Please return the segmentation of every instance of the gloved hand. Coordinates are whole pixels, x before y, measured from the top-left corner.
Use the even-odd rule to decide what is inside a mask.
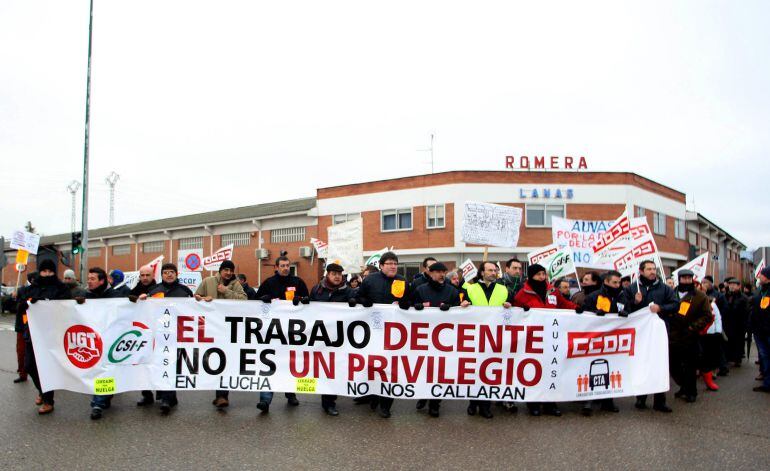
[[[294,306],[298,306],[300,302],[300,299],[298,297],[294,297],[292,300],[293,307]]]
[[[265,295],[261,297],[260,300],[264,303],[270,304],[272,301],[270,295]]]
[[[408,300],[402,298],[398,302],[399,309],[400,308],[404,310],[408,310],[410,308],[410,304],[408,301]]]
[[[129,295],[128,298],[129,301],[133,303],[136,303],[138,298],[136,295]]]
[[[84,297],[76,297],[74,298],[78,305],[79,304],[84,304],[86,300]]]
[[[525,305],[521,308],[526,312],[530,310],[530,307],[526,305]]]
[[[447,311],[450,309],[450,305],[447,303],[441,303],[439,307],[441,311]]]
[[[373,305],[373,303],[371,299],[367,298],[363,297],[365,298],[359,298],[359,300],[363,307],[368,308],[372,307]]]
[[[306,305],[310,304],[310,298],[307,296],[300,298],[300,302],[304,305]]]
[[[595,314],[598,316],[604,316],[605,314],[606,313],[600,310],[596,310],[598,311]]]
[[[629,313],[625,311],[621,311],[618,313],[619,317],[628,317],[629,315]]]
[[[29,302],[30,304],[34,304],[39,300],[36,298],[30,298]]]
[[[414,307],[415,310],[420,311],[424,309],[424,305],[420,302],[416,302],[413,307]]]
[[[357,302],[356,298],[350,298],[348,301],[349,308],[350,307],[356,307]]]
[[[575,309],[575,312],[578,314],[582,314],[584,311],[583,307],[579,306],[578,305]]]

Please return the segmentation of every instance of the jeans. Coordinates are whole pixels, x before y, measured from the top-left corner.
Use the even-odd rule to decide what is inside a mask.
[[[113,395],[93,395],[90,405],[93,408],[106,409],[111,406],[111,402]]]
[[[770,335],[762,335],[754,334],[754,339],[757,346],[759,356],[760,370],[763,377],[763,386],[769,388],[770,388]]]
[[[269,391],[262,391],[264,392],[260,392],[260,402],[264,402],[268,404],[268,405],[271,404],[274,394],[273,392]],[[296,398],[296,394],[294,393],[285,393],[285,396],[287,399],[292,397]]]

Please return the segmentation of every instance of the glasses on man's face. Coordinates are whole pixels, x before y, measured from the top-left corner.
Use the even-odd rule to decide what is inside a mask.
[[[174,275],[177,273],[171,270],[166,270],[162,272],[163,277],[164,276],[169,276]]]

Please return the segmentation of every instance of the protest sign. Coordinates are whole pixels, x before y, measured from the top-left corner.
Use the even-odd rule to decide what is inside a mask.
[[[373,254],[365,261],[364,266],[368,266],[370,265],[375,267],[379,269],[379,261],[383,254],[389,251],[393,251],[393,247],[386,247]]]
[[[177,250],[177,266],[180,271],[202,271],[203,267],[203,249],[192,249],[190,250]]]
[[[709,252],[706,252],[671,273],[674,283],[678,285],[678,274],[680,271],[685,269],[693,271],[694,275],[694,281],[701,281],[707,274],[707,269]]]
[[[206,270],[213,271],[218,271],[220,266],[223,261],[232,259],[234,244],[230,244],[226,246],[221,248],[215,252],[211,256],[203,257],[203,266]]]
[[[40,235],[24,231],[18,230],[13,232],[10,242],[10,249],[24,250],[32,254],[37,254],[40,240]]]
[[[573,261],[576,267],[606,269],[610,269],[606,263],[603,265],[597,262],[591,245],[596,242],[607,229],[612,225],[613,221],[593,220],[576,220],[563,218],[555,216],[552,219],[552,233],[553,243],[561,247],[571,247],[573,255]]]
[[[178,279],[180,283],[188,287],[191,291],[195,292],[202,281],[202,275],[200,271],[180,271],[178,274]]]
[[[624,211],[619,218],[614,221],[610,226],[595,242],[590,245],[595,254],[602,253],[608,250],[612,250],[613,246],[623,242],[627,237],[630,231],[630,220],[626,211]]]
[[[124,272],[124,280],[115,287],[118,288],[125,285],[130,289],[132,289],[136,286],[139,281],[139,271],[132,271],[128,272]]]
[[[478,275],[478,270],[476,266],[469,257],[459,267],[461,271],[463,278],[466,282],[469,281]]]
[[[30,306],[29,321],[43,391],[63,389],[90,394],[116,393],[133,390],[202,390],[279,391],[360,396],[369,394],[410,399],[426,398],[564,402],[657,393],[668,390],[668,342],[664,322],[645,308],[628,317],[580,315],[568,310],[553,310],[471,306],[439,313],[438,307],[406,312],[393,305],[349,308],[345,303],[317,303],[295,306],[290,302],[230,301],[197,302],[190,298],[165,298],[132,303],[125,299],[88,300],[82,306],[73,301],[41,301]]]
[[[319,258],[326,259],[328,256],[328,244],[320,239],[315,238],[311,238],[310,241],[314,247]]]
[[[336,263],[342,266],[346,273],[352,274],[361,272],[361,264],[363,261],[363,227],[361,218],[357,218],[345,223],[329,226],[327,230],[328,238],[327,258],[326,263]]]
[[[765,268],[766,264],[765,258],[763,258],[757,266],[754,273],[755,283],[756,287],[760,287],[759,276],[760,272]]]
[[[577,274],[570,247],[559,247],[556,243],[528,253],[528,260],[530,265],[537,263],[541,265],[545,268],[548,275],[548,279],[551,280],[568,275],[575,274],[577,279]]]
[[[512,248],[517,247],[522,219],[522,209],[514,207],[478,202],[465,202],[462,225],[462,238],[464,242],[496,247],[507,247]]]

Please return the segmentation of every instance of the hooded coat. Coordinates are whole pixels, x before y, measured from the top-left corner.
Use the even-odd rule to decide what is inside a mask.
[[[574,310],[577,306],[570,301],[564,298],[558,290],[554,288],[551,284],[546,282],[545,298],[541,298],[531,286],[528,279],[524,284],[522,288],[517,294],[514,299],[514,306],[521,307],[525,307],[545,309],[569,309]]]

